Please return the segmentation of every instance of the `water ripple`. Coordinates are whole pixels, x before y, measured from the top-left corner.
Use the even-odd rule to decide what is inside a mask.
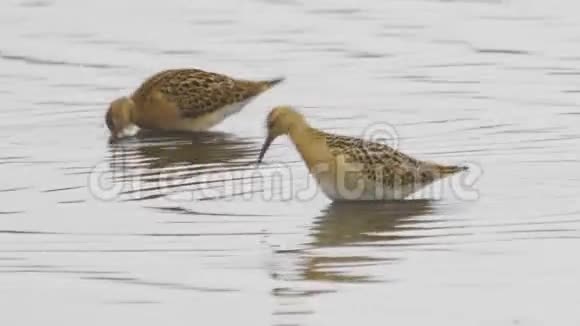
[[[78,67],[104,69],[114,69],[121,68],[121,66],[106,64],[84,63],[77,63],[65,61],[40,58],[22,55],[8,54],[0,50],[0,59],[3,59],[7,61],[16,61],[34,65],[64,66],[71,67]]]

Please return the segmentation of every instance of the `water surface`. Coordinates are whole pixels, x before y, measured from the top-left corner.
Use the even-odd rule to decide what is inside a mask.
[[[580,263],[576,259],[580,238],[579,167],[580,159],[580,26],[576,1],[359,1],[198,1],[170,0],[161,2],[44,0],[40,1],[7,1],[0,3],[0,139],[0,306],[0,323],[8,325],[99,325],[126,322],[143,325],[206,323],[256,325],[578,325]],[[444,163],[465,163],[473,167],[474,187],[462,187],[464,180],[455,178],[406,201],[374,204],[334,204],[317,191],[289,140],[277,140],[259,169],[254,163],[264,135],[264,118],[272,105],[295,104],[317,128],[354,136],[384,136],[410,155]],[[211,132],[192,135],[151,133],[110,145],[103,115],[109,101],[131,91],[145,78],[158,70],[177,67],[196,67],[251,79],[285,76],[287,81],[260,97]]]

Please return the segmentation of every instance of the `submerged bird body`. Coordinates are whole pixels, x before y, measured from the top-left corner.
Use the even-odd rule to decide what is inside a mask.
[[[459,166],[446,166],[431,162],[417,160],[384,144],[376,143],[353,137],[335,135],[318,130],[309,126],[301,114],[289,107],[279,107],[272,110],[268,117],[268,137],[262,149],[259,160],[261,161],[271,142],[279,135],[288,134],[304,161],[310,172],[316,180],[323,192],[332,200],[390,200],[403,199],[424,187],[437,180],[466,169]]]
[[[106,123],[114,137],[124,136],[134,126],[146,129],[155,129],[177,131],[202,131],[207,130],[219,123],[229,116],[238,112],[255,97],[283,80],[277,79],[266,81],[254,81],[234,79],[225,75],[209,72],[197,69],[175,69],[163,71],[154,75],[141,84],[139,88],[129,97],[122,97],[112,102],[106,114]]]

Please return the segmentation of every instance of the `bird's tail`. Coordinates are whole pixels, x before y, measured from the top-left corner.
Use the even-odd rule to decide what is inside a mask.
[[[267,90],[280,83],[284,81],[286,79],[282,77],[281,77],[279,78],[278,78],[261,82],[262,90],[263,91]]]
[[[440,166],[439,168],[439,172],[443,175],[445,175],[454,174],[459,172],[468,170],[468,167],[466,166]]]

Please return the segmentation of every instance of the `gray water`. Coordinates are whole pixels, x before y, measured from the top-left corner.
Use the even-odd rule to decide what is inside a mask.
[[[190,325],[194,323],[218,325],[580,325],[580,305],[580,207],[578,186],[580,179],[580,24],[577,1],[516,0],[510,1],[310,1],[292,0],[140,1],[16,0],[0,2],[0,300],[2,325]],[[290,103],[302,111],[314,127],[355,137],[378,133],[414,157],[445,163],[463,163],[473,167],[467,176],[457,176],[403,202],[376,204],[333,204],[317,190],[289,140],[277,140],[259,169],[253,164],[264,136],[264,119],[271,106]],[[250,80],[285,76],[287,81],[256,99],[239,113],[207,133],[195,135],[146,135],[110,145],[103,117],[109,101],[132,91],[142,80],[160,69],[192,66]]]

